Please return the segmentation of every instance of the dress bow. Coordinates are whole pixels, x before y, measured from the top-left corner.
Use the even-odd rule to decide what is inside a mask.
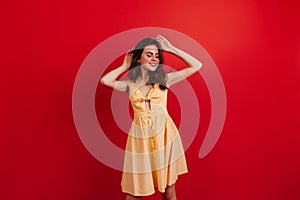
[[[154,99],[158,99],[160,97],[156,96],[149,96],[145,97],[142,97],[138,99],[137,100],[141,102],[146,101],[144,102],[149,102]]]

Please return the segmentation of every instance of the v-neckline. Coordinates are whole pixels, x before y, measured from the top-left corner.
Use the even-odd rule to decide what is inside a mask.
[[[136,89],[142,96],[144,98],[146,98],[150,95],[154,88],[155,84],[153,85],[152,86],[148,92],[147,91],[146,97],[141,90],[133,83],[133,85]]]

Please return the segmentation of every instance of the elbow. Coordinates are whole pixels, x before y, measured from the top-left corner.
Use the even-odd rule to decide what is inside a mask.
[[[112,81],[104,77],[100,79],[100,83],[103,85],[110,87],[113,87],[114,83],[114,81]]]
[[[107,81],[104,77],[100,79],[100,83],[104,85],[107,85]]]
[[[201,62],[199,65],[199,71],[203,66],[203,64]]]
[[[200,63],[195,66],[195,67],[198,72],[202,67],[203,65],[204,64]]]

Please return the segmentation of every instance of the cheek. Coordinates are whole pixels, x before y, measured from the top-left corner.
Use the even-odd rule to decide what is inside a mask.
[[[142,56],[140,60],[141,62],[142,63],[147,63],[149,59],[147,58],[149,57],[144,56],[143,57]]]

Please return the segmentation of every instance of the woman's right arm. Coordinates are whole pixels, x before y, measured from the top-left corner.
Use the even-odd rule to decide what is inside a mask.
[[[119,91],[126,92],[127,90],[128,85],[128,81],[120,81],[116,79],[120,76],[120,75],[128,70],[130,66],[132,58],[132,53],[130,52],[128,52],[125,57],[123,64],[119,67],[109,72],[101,78],[100,82],[104,85],[105,85]]]

